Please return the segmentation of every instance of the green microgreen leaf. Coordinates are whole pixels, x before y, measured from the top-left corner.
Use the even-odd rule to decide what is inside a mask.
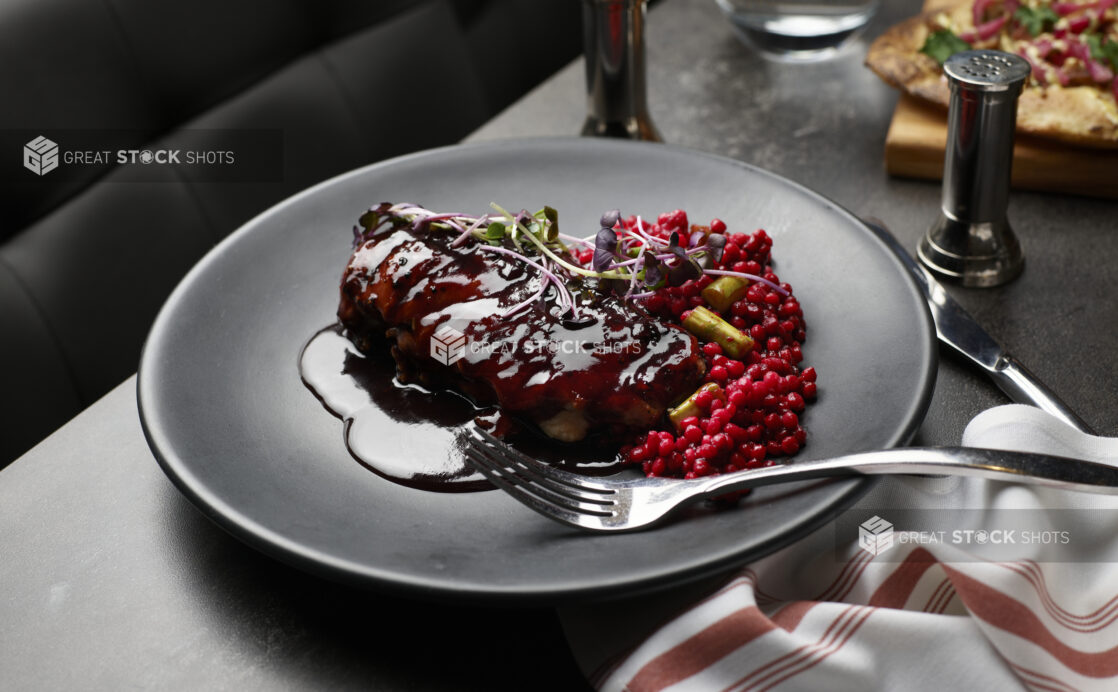
[[[552,243],[558,240],[559,229],[558,218],[558,211],[550,206],[546,206],[541,210],[545,219],[549,222],[547,228],[547,236],[546,241]]]
[[[496,240],[500,240],[504,238],[506,234],[506,226],[499,222],[491,222],[486,229],[485,234],[485,238],[492,241]]]

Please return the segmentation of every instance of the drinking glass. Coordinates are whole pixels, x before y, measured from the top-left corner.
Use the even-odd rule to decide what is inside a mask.
[[[881,0],[716,0],[744,42],[768,57],[784,61],[813,61],[827,59],[858,36],[878,9]]]

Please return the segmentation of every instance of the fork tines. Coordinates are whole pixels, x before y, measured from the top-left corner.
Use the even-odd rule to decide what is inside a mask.
[[[485,477],[523,503],[541,513],[573,523],[581,516],[590,515],[600,517],[611,517],[616,491],[586,478],[562,470],[530,458],[483,430],[475,428],[466,437],[465,454]]]

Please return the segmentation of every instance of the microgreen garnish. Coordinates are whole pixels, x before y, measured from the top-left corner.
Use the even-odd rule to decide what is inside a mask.
[[[493,244],[497,244],[496,241],[499,241],[504,238],[506,231],[505,225],[499,222],[491,221],[485,231],[485,238]]]
[[[643,264],[644,274],[643,279],[645,288],[655,289],[661,287],[665,279],[662,268],[663,266],[655,254],[650,254],[644,258]]]
[[[620,210],[612,210],[602,215],[600,222],[600,228],[595,238],[595,248],[592,261],[592,266],[595,271],[606,272],[616,260],[617,236],[613,228],[617,224],[620,217]]]
[[[784,296],[787,290],[761,276],[712,268],[720,261],[726,238],[721,234],[698,231],[683,235],[674,231],[667,242],[649,233],[638,216],[635,228],[622,227],[620,210],[611,210],[601,216],[599,232],[589,238],[579,238],[559,233],[557,210],[547,206],[534,213],[523,210],[515,214],[494,203],[493,212],[479,216],[454,213],[436,213],[414,204],[382,203],[363,214],[354,228],[354,247],[388,232],[408,228],[417,235],[440,231],[457,234],[451,247],[464,247],[472,238],[478,248],[517,260],[539,271],[543,279],[537,293],[505,311],[504,316],[510,316],[545,298],[550,288],[566,324],[573,328],[587,324],[568,285],[577,278],[598,279],[599,290],[613,291],[626,300],[645,299],[664,286],[678,286],[704,274],[736,276],[768,285]],[[589,268],[579,262],[566,243],[594,249]]]
[[[699,278],[703,272],[702,266],[680,246],[680,235],[678,231],[672,231],[669,240],[668,251],[679,260],[677,264],[669,268],[668,278],[671,285],[681,285],[689,280]],[[694,241],[694,236],[690,239]]]
[[[706,244],[712,259],[716,263],[721,262],[722,256],[726,241],[725,235],[712,233],[707,235],[706,240]]]

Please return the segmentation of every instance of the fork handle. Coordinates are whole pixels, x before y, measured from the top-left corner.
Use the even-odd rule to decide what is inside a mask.
[[[965,447],[909,447],[856,453],[827,459],[796,462],[710,478],[700,495],[706,497],[748,488],[794,481],[839,476],[897,474],[960,475],[1097,493],[1118,494],[1118,468],[1100,463],[1041,454]]]

